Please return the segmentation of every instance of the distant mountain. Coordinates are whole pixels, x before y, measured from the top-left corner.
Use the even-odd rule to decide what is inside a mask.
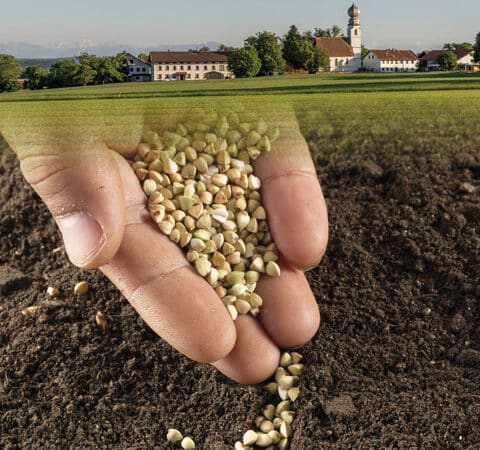
[[[0,43],[0,53],[10,54],[18,58],[61,58],[77,56],[82,52],[86,52],[100,56],[110,56],[125,51],[135,54],[146,53],[153,50],[164,51],[168,50],[175,51],[185,51],[191,48],[198,48],[206,46],[215,51],[221,45],[215,41],[211,41],[204,43],[183,44],[163,45],[165,44],[154,45],[147,47],[135,47],[127,44],[109,43],[97,43],[87,40],[82,40],[75,43],[59,43],[46,46],[21,42],[14,42]]]

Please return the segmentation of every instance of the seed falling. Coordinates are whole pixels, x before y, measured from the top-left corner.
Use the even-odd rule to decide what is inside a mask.
[[[84,295],[88,292],[89,286],[87,282],[85,281],[81,281],[74,286],[74,293],[77,295]]]
[[[167,433],[167,440],[170,442],[180,442],[183,440],[183,436],[180,431],[179,431],[176,429],[169,429]]]
[[[185,437],[181,442],[181,447],[185,450],[190,450],[195,448],[195,443],[192,438],[188,437]]]

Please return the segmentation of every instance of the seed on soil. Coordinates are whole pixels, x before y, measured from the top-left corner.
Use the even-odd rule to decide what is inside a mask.
[[[188,437],[185,437],[181,442],[181,447],[185,450],[190,450],[195,448],[195,443],[192,438]]]
[[[183,437],[183,436],[180,431],[179,431],[175,429],[169,429],[167,433],[167,440],[170,442],[178,442],[182,441]]]
[[[58,296],[59,294],[59,290],[55,287],[49,286],[47,289],[47,293],[49,296],[54,298]]]
[[[95,320],[98,326],[105,332],[108,327],[108,323],[105,316],[102,312],[98,311],[97,311],[95,316]]]
[[[21,310],[21,312],[23,315],[29,317],[35,317],[41,308],[41,306],[30,306]]]
[[[81,281],[74,286],[74,293],[77,295],[83,295],[87,293],[89,288],[89,286],[87,282],[85,281]]]

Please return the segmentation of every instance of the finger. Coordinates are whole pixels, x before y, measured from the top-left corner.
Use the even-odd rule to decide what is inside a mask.
[[[55,146],[49,147],[48,145],[20,153],[21,169],[26,179],[49,208],[61,231],[67,253],[72,263],[83,268],[95,268],[107,262],[116,252],[122,239],[124,223],[124,207],[122,186],[112,152],[99,144],[86,149],[72,147],[67,151]]]
[[[266,333],[257,320],[250,316],[240,316],[235,323],[237,332],[237,339],[234,347],[230,354],[225,358],[213,364],[217,369],[230,378],[242,384],[255,384],[261,382],[271,376],[279,365],[280,352],[277,346]]]
[[[145,197],[133,172],[123,158],[117,156],[126,194],[126,223],[123,240],[117,253],[108,264],[100,268],[105,274],[122,292],[149,326],[168,343],[192,359],[203,362],[212,362],[223,358],[232,350],[236,337],[234,324],[224,306],[210,285],[192,269],[179,248],[157,230],[145,209]]]
[[[262,276],[257,286],[256,292],[262,297],[263,303],[259,317],[260,322],[273,341],[281,348],[290,348],[304,345],[316,334],[320,324],[320,315],[318,306],[304,274],[296,268],[285,262],[280,262],[281,272],[281,277],[272,277]]]
[[[273,236],[278,248],[285,258],[296,267],[306,269],[318,264],[326,249],[328,238],[328,220],[326,206],[321,189],[307,145],[296,125],[289,125],[284,127],[279,138],[273,145],[272,151],[264,154],[255,162],[255,172],[262,180],[262,199],[267,211],[269,224]]]

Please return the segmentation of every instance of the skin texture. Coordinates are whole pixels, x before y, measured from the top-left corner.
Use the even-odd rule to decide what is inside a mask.
[[[279,362],[279,348],[297,347],[309,341],[317,331],[320,321],[319,310],[302,270],[318,263],[323,255],[328,241],[328,224],[326,207],[307,146],[295,123],[291,121],[270,153],[262,155],[255,164],[256,173],[262,180],[262,194],[273,236],[280,251],[282,275],[278,278],[261,277],[257,290],[265,302],[259,318],[241,317],[234,323],[211,287],[191,267],[178,247],[156,229],[145,207],[145,196],[133,172],[122,155],[131,155],[142,133],[139,129],[120,145],[118,139],[101,133],[90,142],[66,141],[60,136],[41,136],[35,145],[26,145],[13,136],[9,142],[20,157],[22,173],[49,208],[61,229],[67,252],[72,262],[82,268],[99,268],[115,284],[154,331],[174,347],[192,359],[213,364],[217,369],[238,382],[251,384],[261,382],[274,372]]]

